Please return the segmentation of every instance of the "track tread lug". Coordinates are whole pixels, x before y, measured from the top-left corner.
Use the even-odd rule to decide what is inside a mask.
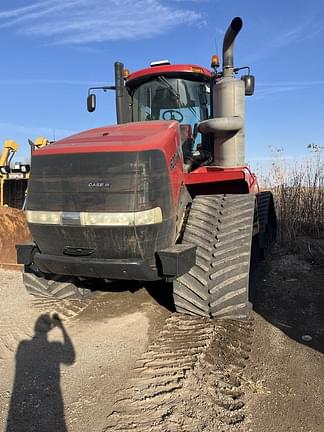
[[[78,287],[74,282],[74,280],[67,277],[68,276],[53,275],[52,279],[51,277],[42,273],[37,273],[29,269],[25,269],[23,276],[23,281],[28,293],[36,297],[40,300],[42,298],[46,301],[51,300],[71,300],[76,299],[80,300],[89,296],[90,290]]]
[[[179,313],[195,314],[203,316],[227,318],[248,318],[250,311],[250,305],[248,299],[250,261],[251,257],[253,222],[255,207],[255,197],[251,195],[226,195],[198,196],[194,198],[189,215],[183,238],[183,243],[192,243],[197,245],[197,258],[196,265],[187,273],[174,281],[174,298],[176,309]]]

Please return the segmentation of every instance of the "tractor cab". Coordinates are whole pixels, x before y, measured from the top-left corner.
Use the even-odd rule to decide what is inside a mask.
[[[210,114],[210,90],[211,70],[195,65],[172,65],[167,61],[151,62],[151,67],[129,74],[128,70],[123,68],[120,72],[118,68],[119,63],[115,64],[116,84],[114,88],[116,92],[117,122],[119,123],[161,120],[169,121],[174,120],[180,123],[180,133],[185,166],[186,170],[190,171],[194,168],[210,161],[209,144],[209,137],[198,132],[198,123],[208,119]]]
[[[200,122],[208,119],[210,111],[210,86],[211,72],[199,66],[191,65],[172,65],[167,61],[152,62],[150,67],[126,76],[126,88],[131,98],[131,122],[158,120],[177,120],[180,125],[180,132],[185,168],[188,172],[195,167],[210,161],[210,154],[205,152],[209,149],[208,137],[200,134],[197,127]]]

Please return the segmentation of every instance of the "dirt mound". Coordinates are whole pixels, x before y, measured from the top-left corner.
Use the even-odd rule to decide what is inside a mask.
[[[16,264],[16,252],[15,245],[18,243],[23,243],[31,240],[31,237],[23,210],[6,207],[0,207],[0,264]]]

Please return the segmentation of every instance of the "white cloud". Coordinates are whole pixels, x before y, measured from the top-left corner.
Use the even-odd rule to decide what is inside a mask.
[[[249,62],[254,62],[262,60],[280,50],[283,52],[289,46],[296,45],[308,40],[316,38],[323,30],[323,26],[315,15],[304,19],[296,25],[285,28],[279,30],[269,26],[269,27],[273,35],[270,39],[267,34],[265,39],[258,37],[262,47],[249,54],[248,59]],[[258,29],[258,33],[260,33],[260,29]]]
[[[262,99],[265,97],[272,95],[277,94],[294,91],[299,92],[306,89],[310,88],[314,88],[316,86],[324,86],[324,80],[316,80],[314,81],[302,81],[264,82],[256,83],[255,99]]]
[[[47,0],[35,2],[25,7],[0,11],[0,28],[12,28],[17,33],[24,35],[33,35],[47,38],[57,44],[82,44],[115,40],[145,38],[165,33],[174,27],[186,24],[194,24],[200,26],[205,24],[203,15],[187,8],[180,8],[163,0],[140,0],[136,1],[128,0]]]
[[[300,87],[309,86],[322,85],[324,84],[324,80],[315,80],[313,81],[307,80],[303,81],[277,81],[261,82],[257,85],[264,87],[282,87],[291,86]]]
[[[11,19],[16,18],[20,16],[29,14],[35,11],[40,7],[41,7],[41,3],[37,2],[28,6],[18,8],[4,11],[0,11],[0,19]]]
[[[0,84],[3,85],[47,85],[70,86],[99,86],[106,85],[104,80],[100,82],[99,81],[83,80],[63,80],[40,78],[41,79],[20,78],[15,79],[0,79]]]

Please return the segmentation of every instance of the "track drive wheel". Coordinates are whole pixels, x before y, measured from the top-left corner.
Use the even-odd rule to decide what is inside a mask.
[[[83,299],[89,296],[92,291],[83,287],[81,282],[76,278],[62,275],[46,274],[32,268],[32,266],[25,266],[23,277],[24,284],[28,293],[36,297],[45,298],[49,298],[58,300],[69,299]]]
[[[192,267],[190,271],[177,279],[173,283],[173,291],[175,307],[178,312],[202,316],[220,318],[246,318],[250,315],[251,306],[248,299],[250,262],[255,201],[255,197],[247,194],[238,195],[223,195],[197,196],[193,201],[185,228],[182,242],[197,245],[196,265]]]
[[[270,191],[265,191],[257,194],[257,212],[260,229],[259,235],[260,255],[260,259],[266,259],[270,254],[276,240],[277,228],[277,224],[273,196]]]

